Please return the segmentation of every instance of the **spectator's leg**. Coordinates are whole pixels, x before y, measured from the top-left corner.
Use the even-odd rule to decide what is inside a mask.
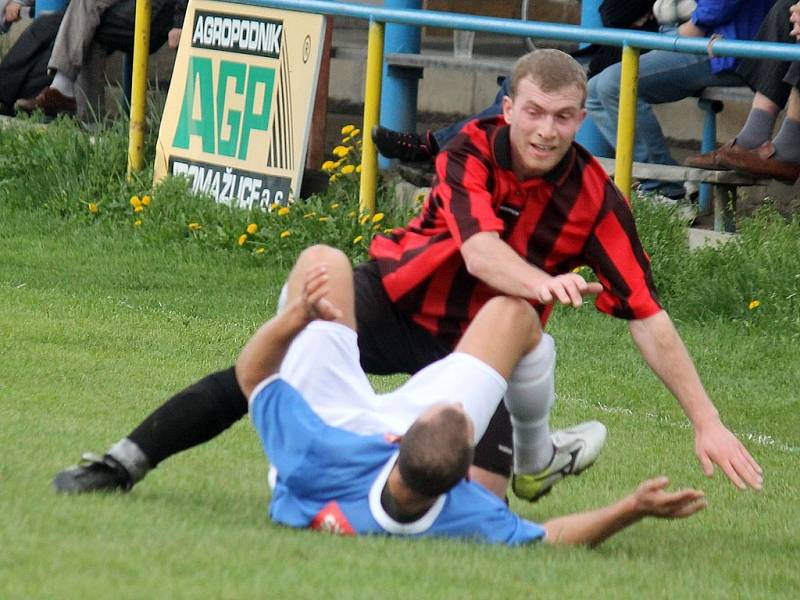
[[[786,76],[786,81],[793,84],[786,107],[786,116],[781,127],[773,141],[775,149],[775,160],[796,163],[800,163],[800,92],[796,86],[800,83],[800,63],[793,63]]]
[[[746,149],[753,149],[759,147],[771,138],[776,119],[781,108],[766,96],[757,91],[750,111],[743,127],[735,137],[736,146]]]
[[[75,84],[75,94],[77,106],[77,117],[84,122],[92,121],[99,117],[104,104],[106,51],[97,44],[92,44]]]

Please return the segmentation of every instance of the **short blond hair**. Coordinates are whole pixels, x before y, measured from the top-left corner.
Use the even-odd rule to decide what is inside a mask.
[[[524,55],[517,60],[512,70],[510,78],[509,91],[512,100],[515,95],[520,81],[525,78],[529,78],[546,92],[550,92],[563,89],[574,85],[582,92],[582,98],[581,107],[585,102],[587,86],[587,77],[584,69],[572,56],[556,49],[538,49]]]

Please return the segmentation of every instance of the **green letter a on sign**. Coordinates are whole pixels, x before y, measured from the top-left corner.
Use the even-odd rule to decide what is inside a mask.
[[[198,57],[191,57],[189,62],[188,73],[181,111],[175,136],[173,142],[173,146],[184,149],[188,149],[191,135],[197,135],[201,136],[203,152],[213,154],[215,150],[215,130],[212,64],[211,59]],[[199,119],[194,119],[195,96],[199,92]]]

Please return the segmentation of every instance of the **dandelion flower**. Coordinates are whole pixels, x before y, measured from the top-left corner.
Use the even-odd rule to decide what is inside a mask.
[[[202,227],[201,223],[193,222],[188,224],[188,229],[192,231],[196,231],[202,228]]]
[[[276,210],[280,208],[281,206],[277,201],[270,206],[270,210]]]
[[[319,219],[320,222],[325,222],[329,221],[329,217],[325,216],[321,217]]]
[[[748,309],[752,311],[753,310],[757,308],[762,304],[759,300],[752,300],[748,305]]]
[[[98,214],[99,210],[98,205],[95,203],[89,203],[87,207],[88,211],[93,214]]]
[[[330,209],[332,210],[336,210],[335,209],[339,208],[340,204],[338,203],[333,203],[330,205]]]
[[[342,173],[345,174],[350,174],[354,172],[355,170],[355,166],[353,165],[345,165],[342,169]]]
[[[384,219],[384,213],[379,212],[372,216],[372,223],[378,223]]]
[[[355,172],[360,174],[362,172],[362,168],[361,164],[360,164],[356,166],[355,171]]]
[[[355,245],[356,244],[361,243],[364,238],[364,236],[363,235],[359,235],[354,238],[352,243]]]
[[[151,196],[147,195],[144,195],[141,200],[141,204],[145,207],[150,205],[151,201]]]
[[[360,130],[356,128],[357,129],[353,129],[350,133],[350,136],[353,138],[357,137],[360,133]]]
[[[383,231],[384,234],[390,234],[393,232],[393,228],[384,228]]]
[[[265,249],[264,247],[260,247],[255,250],[255,254],[260,255],[265,253]]]
[[[312,211],[313,212],[311,212],[304,214],[303,218],[306,219],[310,219],[315,217],[316,215],[316,213]]]
[[[355,126],[351,124],[349,124],[342,127],[341,131],[341,135],[348,135],[355,130],[356,130]]]
[[[243,234],[239,236],[238,240],[238,244],[239,246],[243,246],[246,242],[248,238],[248,236],[247,234]]]
[[[142,203],[138,196],[135,195],[130,198],[130,203],[131,205],[134,209],[142,207]]]
[[[359,224],[362,225],[366,224],[370,219],[370,215],[369,214],[365,214],[361,216],[359,220]]]
[[[329,182],[332,183],[333,183],[337,181],[338,180],[338,176],[335,174],[331,176],[330,175]]]
[[[280,238],[286,238],[290,236],[291,234],[291,232],[287,230],[284,231],[280,233]]]
[[[137,213],[141,213],[144,209],[144,207],[140,205],[134,207],[134,212]]]
[[[134,221],[133,225],[136,226],[141,226],[142,224],[142,220],[140,219],[138,219]]]
[[[258,230],[258,225],[255,223],[251,223],[247,225],[246,229],[246,233],[251,235],[256,233]]]
[[[281,207],[278,211],[278,215],[281,216],[285,216],[289,214],[290,210],[289,208],[284,206],[285,207]]]
[[[327,172],[331,172],[332,171],[336,168],[336,164],[333,161],[330,160],[326,161],[322,164],[321,169]]]
[[[340,158],[344,158],[349,153],[350,147],[340,146],[338,146],[333,149],[333,154],[338,157]]]
[[[350,211],[347,215],[348,218],[352,218],[356,217],[356,211]]]

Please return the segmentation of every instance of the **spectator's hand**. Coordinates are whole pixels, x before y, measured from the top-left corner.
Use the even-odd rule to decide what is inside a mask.
[[[545,304],[558,303],[580,307],[584,296],[595,295],[602,291],[602,285],[596,282],[588,283],[577,273],[571,272],[553,277],[549,276],[536,283],[533,290],[533,299]]]
[[[677,32],[680,36],[695,37],[706,37],[707,35],[705,31],[700,28],[693,22],[690,20],[683,23],[678,27]]]
[[[789,19],[792,25],[791,35],[800,41],[800,1],[789,8],[790,14]]]
[[[662,476],[642,483],[633,495],[638,513],[647,516],[670,519],[687,517],[705,508],[706,504],[703,491],[692,489],[685,489],[674,492],[664,490],[669,483],[668,477]]]
[[[177,49],[179,44],[182,30],[181,28],[172,28],[168,33],[168,46],[173,49]]]
[[[333,321],[343,316],[342,311],[331,303],[326,297],[329,292],[329,278],[327,268],[324,264],[309,270],[306,274],[301,297],[301,301],[306,317],[309,321],[317,319],[329,321]]]
[[[749,486],[755,489],[761,489],[763,484],[762,469],[735,435],[726,428],[719,419],[715,418],[709,422],[695,428],[695,451],[706,477],[712,477],[715,463],[719,466],[730,480],[740,489],[744,489]]]
[[[21,5],[15,2],[9,2],[6,6],[4,12],[4,19],[6,23],[10,24],[18,21],[21,17]]]

